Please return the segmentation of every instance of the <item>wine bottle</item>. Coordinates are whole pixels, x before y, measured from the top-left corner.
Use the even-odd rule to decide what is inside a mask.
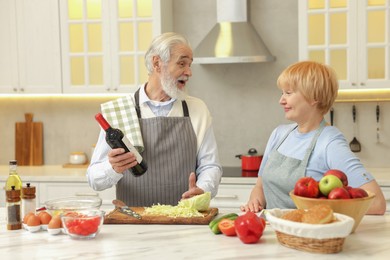
[[[6,190],[12,190],[12,186],[14,186],[14,189],[17,190],[22,190],[22,181],[20,177],[17,172],[17,162],[16,160],[13,160],[9,161],[9,175],[6,182]]]
[[[138,164],[131,168],[132,174],[137,177],[143,175],[147,170],[147,164],[137,150],[124,135],[122,131],[116,128],[112,128],[110,124],[106,120],[101,113],[95,114],[95,118],[106,133],[106,141],[109,146],[113,149],[119,148],[123,148],[127,152],[132,152],[136,157]]]

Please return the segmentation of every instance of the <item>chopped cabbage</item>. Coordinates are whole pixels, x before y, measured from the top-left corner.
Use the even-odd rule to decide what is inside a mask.
[[[204,215],[198,211],[205,211],[209,208],[211,197],[211,192],[207,192],[202,194],[186,199],[180,201],[177,206],[157,204],[150,207],[145,207],[144,213],[148,215],[160,215],[177,218],[178,217],[204,217]]]
[[[196,210],[195,209],[178,206],[166,205],[156,204],[158,205],[153,205],[150,207],[146,207],[144,212],[148,215],[160,215],[177,218],[178,217],[189,217],[187,218],[194,217],[203,217],[204,215]]]

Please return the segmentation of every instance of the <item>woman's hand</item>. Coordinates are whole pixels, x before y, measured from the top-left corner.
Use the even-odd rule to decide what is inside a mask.
[[[196,186],[196,176],[194,172],[191,172],[190,176],[189,177],[189,190],[183,193],[182,195],[182,199],[187,199],[197,195],[203,194],[204,192],[203,190]]]
[[[130,168],[135,166],[138,162],[136,161],[136,157],[133,153],[129,152],[125,153],[125,150],[122,148],[118,148],[116,149],[112,149],[108,154],[108,160],[115,172],[119,173],[123,173],[126,170]]]
[[[262,178],[258,177],[256,184],[252,190],[248,203],[245,205],[240,206],[240,210],[246,212],[250,211],[253,212],[258,212],[264,209],[265,204],[265,200],[262,187]]]
[[[240,210],[244,212],[249,212],[247,211],[255,212],[255,213],[260,211],[264,208],[263,207],[259,199],[255,198],[251,200],[245,205],[240,206]]]

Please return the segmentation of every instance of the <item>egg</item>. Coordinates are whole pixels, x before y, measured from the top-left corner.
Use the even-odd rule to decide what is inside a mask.
[[[44,211],[43,211],[38,214],[38,215],[40,219],[41,224],[46,225],[49,223],[52,218],[52,217],[48,212]]]
[[[28,218],[27,222],[27,226],[40,226],[41,223],[40,220],[39,216],[35,215],[32,215]]]
[[[52,218],[48,224],[48,228],[51,229],[58,229],[62,227],[61,217],[59,215],[52,217]]]
[[[30,212],[26,214],[23,218],[23,223],[26,224],[27,224],[28,218],[32,215],[36,215],[32,212]]]

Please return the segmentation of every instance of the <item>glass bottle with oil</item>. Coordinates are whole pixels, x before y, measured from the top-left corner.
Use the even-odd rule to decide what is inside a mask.
[[[12,186],[14,186],[14,189],[22,191],[22,181],[20,177],[17,172],[17,162],[16,160],[12,160],[10,161],[9,162],[9,175],[6,182],[6,190],[12,190]]]

